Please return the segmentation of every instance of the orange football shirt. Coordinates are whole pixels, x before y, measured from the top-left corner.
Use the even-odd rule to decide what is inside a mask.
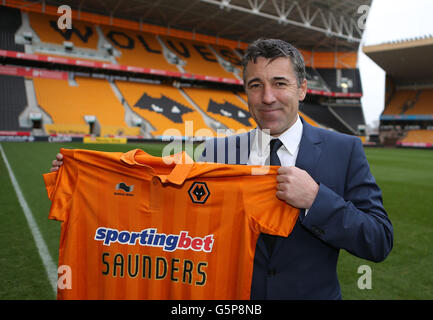
[[[278,167],[271,167],[266,175],[251,174],[253,168],[261,169],[255,166],[195,163],[183,152],[169,157],[154,157],[138,149],[124,153],[60,149],[65,161],[58,172],[43,174],[48,195],[52,203],[49,218],[62,222],[59,249],[59,266],[68,265],[71,271],[71,288],[58,288],[58,299],[249,299],[256,243],[260,232],[287,237],[292,230],[298,217],[299,210],[276,198],[276,172]]]

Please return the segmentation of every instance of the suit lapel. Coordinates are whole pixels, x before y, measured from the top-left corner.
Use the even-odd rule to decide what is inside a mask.
[[[321,154],[322,148],[321,144],[322,140],[318,133],[318,130],[306,122],[301,118],[301,120],[303,123],[303,130],[302,137],[300,143],[299,150],[295,166],[308,172],[313,179],[317,181],[317,164]]]
[[[306,122],[301,118],[302,123],[303,121],[303,130],[302,137],[300,143],[298,154],[295,166],[308,172],[313,179],[318,182],[317,168],[317,164],[319,160],[321,154],[322,148],[322,140],[317,129]],[[276,253],[279,249],[283,242],[284,241],[276,241],[274,251],[273,257],[277,256]],[[260,241],[259,244],[260,249],[267,254],[267,250],[265,245],[263,241]]]

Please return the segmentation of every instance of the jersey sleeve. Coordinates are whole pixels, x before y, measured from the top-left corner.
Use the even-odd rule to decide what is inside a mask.
[[[274,175],[269,176],[261,176],[249,177],[250,181],[243,183],[242,191],[245,211],[253,226],[259,233],[263,233],[287,237],[291,232],[298,218],[300,210],[290,205],[276,197],[276,179]]]
[[[76,177],[76,171],[70,158],[64,156],[64,163],[57,172],[43,174],[44,181],[48,197],[51,202],[51,206],[49,214],[49,219],[61,221],[65,221],[69,215],[72,201],[72,196],[75,185]]]

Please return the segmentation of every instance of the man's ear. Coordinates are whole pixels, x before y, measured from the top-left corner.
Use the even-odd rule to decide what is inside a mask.
[[[299,92],[299,101],[303,101],[305,99],[307,92],[307,81],[305,78],[302,82],[300,87],[298,88]]]

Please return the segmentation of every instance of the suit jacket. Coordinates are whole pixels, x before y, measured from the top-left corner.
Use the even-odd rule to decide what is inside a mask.
[[[393,228],[382,203],[382,193],[371,173],[361,142],[359,138],[311,126],[301,118],[303,130],[296,166],[308,172],[319,185],[319,191],[313,204],[305,217],[305,210],[301,211],[299,218],[292,232],[287,238],[279,237],[276,241],[273,254],[269,256],[261,236],[258,240],[255,255],[251,294],[251,299],[342,299],[341,292],[337,276],[337,262],[340,249],[344,249],[358,257],[376,262],[382,261],[389,253],[393,245]],[[225,138],[211,139],[206,142],[201,161],[235,164],[247,164],[255,130],[250,132]]]

